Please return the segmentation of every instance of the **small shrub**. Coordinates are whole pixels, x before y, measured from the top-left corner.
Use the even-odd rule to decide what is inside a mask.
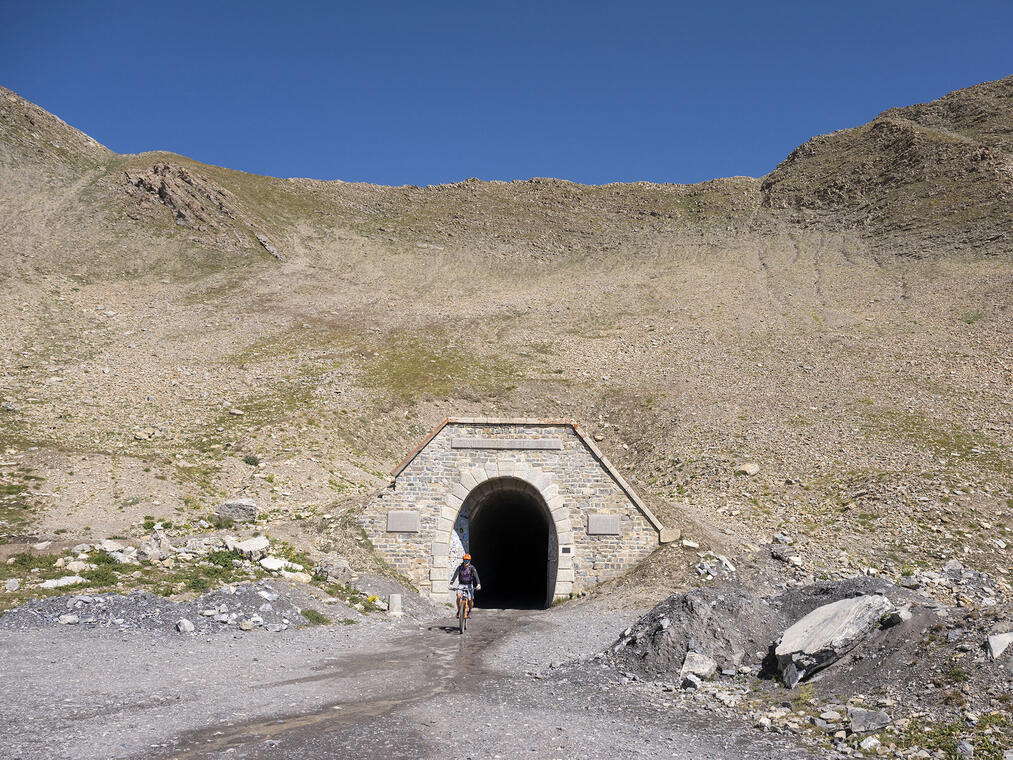
[[[196,592],[202,592],[210,589],[211,585],[209,580],[195,571],[184,580],[185,586],[189,589]]]
[[[219,550],[209,553],[205,559],[211,564],[225,568],[232,568],[232,561],[236,556],[231,552],[223,550]]]
[[[328,625],[332,623],[332,619],[313,609],[308,608],[301,611],[302,616],[307,620],[310,625]]]
[[[103,565],[95,569],[84,571],[80,574],[93,586],[107,586],[114,585],[118,579],[118,575],[112,566],[108,565]]]
[[[244,457],[243,461],[248,465],[255,467],[259,465],[260,461],[258,457],[254,455],[248,455]]]

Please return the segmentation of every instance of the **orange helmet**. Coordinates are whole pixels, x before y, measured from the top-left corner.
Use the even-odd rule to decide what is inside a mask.
[[[469,553],[465,553],[463,556],[463,559],[468,560],[472,559],[471,558],[471,556]]]

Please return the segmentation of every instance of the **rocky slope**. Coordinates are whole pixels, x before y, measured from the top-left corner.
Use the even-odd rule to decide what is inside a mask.
[[[732,177],[690,186],[639,183],[586,186],[552,179],[398,187],[253,176],[162,153],[119,156],[8,90],[0,90],[0,534],[3,557],[45,538],[72,544],[119,535],[140,538],[157,518],[181,535],[206,530],[213,508],[229,495],[253,497],[261,514],[254,528],[314,553],[337,550],[362,570],[380,570],[354,525],[354,510],[415,441],[447,415],[570,416],[590,430],[664,520],[707,548],[729,554],[781,532],[791,537],[804,573],[872,568],[893,575],[955,557],[1007,579],[1013,492],[1011,367],[1010,78],[959,91],[931,104],[887,111],[868,125],[812,139],[763,179]],[[675,546],[640,570],[637,592],[661,596],[701,558]],[[760,465],[757,475],[737,476],[735,466],[748,459]]]

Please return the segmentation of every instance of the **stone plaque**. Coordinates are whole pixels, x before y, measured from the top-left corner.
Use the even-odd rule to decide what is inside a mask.
[[[588,517],[587,533],[590,535],[620,535],[619,520],[619,515],[590,513]]]
[[[451,440],[451,449],[485,449],[508,450],[562,450],[562,439],[540,438],[474,438],[456,437]]]
[[[419,514],[415,511],[388,511],[387,516],[387,532],[419,532]]]

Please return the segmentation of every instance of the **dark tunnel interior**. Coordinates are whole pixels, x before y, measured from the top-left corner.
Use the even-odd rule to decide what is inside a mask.
[[[470,551],[481,580],[482,590],[477,592],[475,603],[477,607],[535,609],[545,608],[551,601],[548,590],[550,519],[537,496],[520,489],[495,490],[473,506],[470,521]]]

